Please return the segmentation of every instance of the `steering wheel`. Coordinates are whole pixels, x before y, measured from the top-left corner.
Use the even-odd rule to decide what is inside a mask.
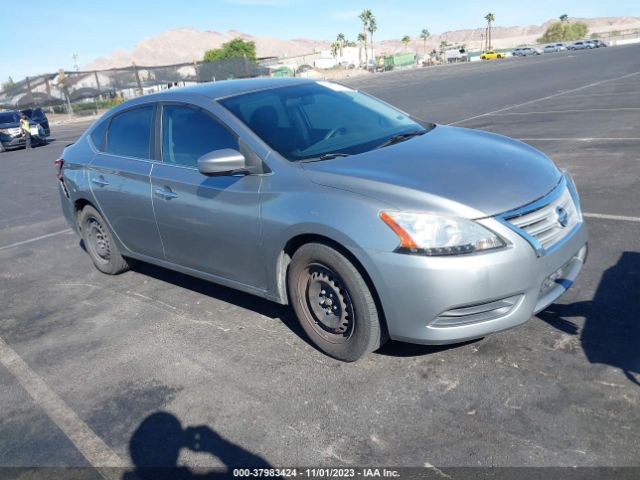
[[[345,134],[347,130],[348,129],[345,126],[339,127],[331,129],[323,138],[323,140],[327,140],[336,136],[340,133],[341,134]]]

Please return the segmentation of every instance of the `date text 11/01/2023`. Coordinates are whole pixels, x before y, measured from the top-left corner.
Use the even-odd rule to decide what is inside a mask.
[[[280,477],[287,478],[294,477],[317,478],[358,478],[356,477],[369,478],[383,477],[390,478],[396,478],[400,476],[399,472],[393,469],[379,468],[276,468],[258,468],[254,469],[233,469],[233,477]]]

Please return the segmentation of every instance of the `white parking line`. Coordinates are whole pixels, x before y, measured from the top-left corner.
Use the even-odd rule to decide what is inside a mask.
[[[603,108],[581,109],[550,110],[544,111],[513,112],[505,112],[495,113],[492,115],[502,116],[525,115],[548,114],[578,113],[583,112],[600,112],[623,111],[636,111],[640,110],[640,107],[620,107],[618,108]]]
[[[522,106],[528,105],[560,96],[583,90],[589,88],[606,83],[636,75],[640,73],[640,71],[634,72],[622,76],[591,83],[572,89],[564,91],[518,104],[511,105],[489,112],[473,116],[450,123],[449,125],[455,125],[479,118],[488,116]]]
[[[578,94],[570,94],[571,99],[586,97],[601,97],[618,96],[622,96],[629,97],[635,95],[640,95],[640,91],[634,91],[630,92],[624,92],[602,93]]]
[[[604,219],[611,220],[624,221],[640,223],[640,217],[628,216],[614,215],[594,213],[588,213],[584,212],[582,216],[589,218]]]
[[[96,468],[105,467],[127,467],[126,463],[101,440],[97,435],[47,384],[41,377],[37,375],[4,340],[0,337],[0,362],[15,378],[29,394],[38,406],[44,409],[49,417],[64,433],[92,466]],[[110,471],[106,469],[99,471],[104,478],[116,478],[114,470]]]
[[[69,228],[67,229],[40,236],[25,240],[11,244],[0,247],[0,251],[27,244],[62,234],[69,233],[73,231]]]

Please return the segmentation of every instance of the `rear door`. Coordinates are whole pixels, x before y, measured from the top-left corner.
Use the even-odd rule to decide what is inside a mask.
[[[151,199],[150,173],[152,166],[151,154],[153,142],[153,130],[155,110],[155,105],[144,105],[129,109],[112,116],[106,128],[106,134],[96,147],[99,151],[89,166],[89,182],[99,208],[104,215],[112,230],[126,248],[135,253],[160,258],[164,256],[160,237],[155,221]]]
[[[151,176],[154,209],[167,260],[173,263],[244,284],[260,288],[266,288],[266,277],[261,245],[259,189],[261,182],[261,175],[221,176],[205,176],[197,170],[197,160],[203,155],[212,151],[228,148],[239,150],[239,139],[208,112],[195,106],[180,104],[166,104],[161,107],[161,137],[162,163],[155,164]]]

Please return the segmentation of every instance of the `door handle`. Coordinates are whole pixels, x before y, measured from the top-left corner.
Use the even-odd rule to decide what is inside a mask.
[[[109,185],[109,182],[103,179],[105,178],[101,176],[100,178],[93,178],[92,177],[91,182],[98,186],[103,187]]]
[[[167,190],[163,188],[156,188],[154,191],[156,195],[168,200],[174,198],[178,197],[178,195],[170,190]]]

